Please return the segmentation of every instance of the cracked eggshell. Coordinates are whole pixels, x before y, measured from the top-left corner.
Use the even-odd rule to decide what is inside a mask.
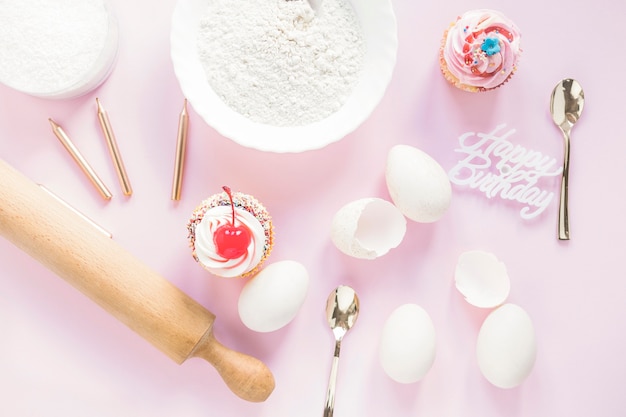
[[[386,167],[386,181],[389,193],[393,202],[406,217],[416,222],[429,223],[439,220],[447,210],[450,204],[452,192],[451,185],[447,174],[438,162],[426,153],[414,147],[407,145],[394,145],[388,153]]]
[[[380,343],[379,359],[386,374],[395,381],[406,384],[417,382],[426,375],[434,363],[436,351],[436,338],[434,326],[429,315],[421,306],[414,304],[404,304],[395,309],[387,319],[384,325]]]
[[[270,332],[280,329],[293,320],[304,302],[308,290],[309,278],[308,272],[303,265],[295,261],[285,260],[267,266],[245,284],[240,294],[238,302],[238,310],[240,318],[246,327],[256,332]]]
[[[337,211],[333,219],[331,227],[331,240],[340,251],[355,258],[368,259],[374,259],[383,255],[400,244],[406,232],[406,220],[402,214],[391,202],[378,198],[363,198],[347,204]]]
[[[455,276],[455,283],[456,287],[465,298],[468,303],[477,307],[484,308],[490,308],[498,306],[505,302],[510,292],[510,282],[505,265],[492,253],[477,250],[465,252],[460,255],[456,265]]]
[[[481,372],[488,381],[500,388],[512,388],[521,384],[532,371],[536,357],[536,341],[534,329],[532,322],[526,311],[517,305],[508,303],[501,306],[491,312],[484,321],[478,334],[476,351],[478,364]]]

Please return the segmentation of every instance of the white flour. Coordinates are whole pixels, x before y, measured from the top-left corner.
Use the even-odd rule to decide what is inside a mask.
[[[108,16],[101,0],[0,0],[0,81],[19,90],[33,92],[52,92],[68,88],[85,76],[94,64],[104,47],[108,31]]]
[[[349,96],[359,76],[365,52],[365,45],[358,20],[348,0],[322,0],[323,11],[316,16],[306,0],[209,0],[209,7],[201,22],[198,40],[199,54],[209,82],[214,91],[234,110],[254,121],[279,126],[303,125],[325,118],[338,110]]]

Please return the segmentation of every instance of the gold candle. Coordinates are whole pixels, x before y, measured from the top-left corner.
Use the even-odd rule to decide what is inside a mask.
[[[171,196],[171,200],[180,200],[182,181],[184,166],[185,153],[188,125],[187,101],[185,98],[183,108],[179,116],[179,120],[177,136],[174,173]]]
[[[56,123],[53,119],[49,118],[49,121],[52,127],[53,132],[63,145],[91,182],[97,189],[103,198],[107,200],[111,199],[112,195],[111,193],[84,158],[70,139],[61,126]]]
[[[132,188],[130,183],[119,151],[114,133],[109,120],[108,115],[102,106],[98,98],[96,98],[98,119],[110,153],[114,166],[124,195],[129,196],[132,194]]]

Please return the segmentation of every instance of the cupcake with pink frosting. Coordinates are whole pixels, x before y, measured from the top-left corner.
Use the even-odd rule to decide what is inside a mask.
[[[520,44],[520,31],[514,23],[500,12],[486,9],[479,9],[466,12],[461,16],[445,31],[440,50],[440,65],[445,78],[456,87],[466,91],[477,92],[492,90],[506,83],[512,76],[516,70],[521,53]]]
[[[262,204],[252,196],[239,192],[233,192],[227,187],[223,187],[224,192],[212,196],[204,200],[194,211],[187,225],[189,242],[193,258],[204,268],[215,275],[226,278],[243,277],[256,273],[270,253],[273,246],[273,227],[270,215]]]

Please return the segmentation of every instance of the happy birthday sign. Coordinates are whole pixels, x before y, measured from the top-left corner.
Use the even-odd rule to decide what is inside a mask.
[[[451,182],[461,186],[465,186],[481,191],[488,198],[498,197],[502,199],[516,201],[524,205],[520,211],[521,218],[530,219],[542,213],[553,199],[555,193],[540,188],[538,184],[541,178],[558,176],[561,172],[563,167],[557,166],[556,160],[539,152],[527,149],[508,140],[515,132],[515,129],[505,129],[507,124],[500,124],[490,133],[466,132],[459,137],[459,147],[454,150],[464,156],[448,173]]]

